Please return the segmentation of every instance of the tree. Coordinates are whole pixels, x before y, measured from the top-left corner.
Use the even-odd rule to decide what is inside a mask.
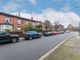
[[[42,25],[40,23],[39,25],[35,26],[34,30],[38,32],[42,32]]]
[[[59,21],[55,21],[54,24],[54,31],[57,31],[58,33],[59,25]]]
[[[42,28],[42,25],[38,24],[40,25],[34,26],[37,28]]]
[[[75,31],[76,30],[76,26],[75,28],[72,24],[69,24],[67,28],[67,29],[71,31]]]
[[[28,27],[33,27],[33,25],[32,21],[29,21],[28,23]]]
[[[23,26],[21,28],[24,33],[27,29],[27,24],[26,23],[21,25]]]
[[[58,27],[57,23],[54,27],[54,31],[57,31],[58,32],[59,25]]]
[[[33,21],[29,21],[28,24],[28,26],[26,31],[33,31],[34,29],[32,22]]]
[[[50,29],[51,24],[49,20],[45,20],[45,29],[46,29],[46,31],[49,31]],[[48,29],[49,29],[49,30]]]
[[[60,24],[59,21],[54,21],[55,26],[56,25],[59,25]]]

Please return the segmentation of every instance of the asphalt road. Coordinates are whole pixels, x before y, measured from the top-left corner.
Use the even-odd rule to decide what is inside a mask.
[[[21,41],[17,43],[12,43],[0,45],[0,60],[37,60],[43,55],[51,49],[53,48],[62,41],[66,38],[72,34],[74,33],[66,33],[64,34],[57,35],[55,36],[45,37],[38,39],[31,40],[27,41],[23,40],[25,41]]]

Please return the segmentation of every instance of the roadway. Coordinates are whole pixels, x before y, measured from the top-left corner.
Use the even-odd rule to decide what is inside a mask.
[[[27,40],[23,40],[17,43],[12,43],[4,44],[0,45],[0,60],[37,60],[46,53],[57,45],[61,42],[72,34],[75,34],[73,33],[64,33],[66,34],[61,34],[53,36],[45,37],[43,37],[39,39]]]

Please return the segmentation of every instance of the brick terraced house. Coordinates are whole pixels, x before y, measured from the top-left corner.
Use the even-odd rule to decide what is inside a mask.
[[[1,12],[0,13],[0,31],[6,31],[4,30],[9,29],[11,31],[16,31],[21,30],[22,25],[24,24],[28,24],[28,22],[31,22],[34,26],[38,24],[41,24],[43,27],[43,22],[34,20],[32,19],[34,18],[28,19],[17,16],[5,13]]]

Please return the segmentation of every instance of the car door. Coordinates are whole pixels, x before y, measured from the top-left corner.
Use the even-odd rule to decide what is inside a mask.
[[[5,33],[4,32],[0,34],[0,42],[5,42],[7,39]]]
[[[3,37],[4,36],[0,34],[0,41],[3,40],[4,40]]]
[[[34,33],[36,38],[38,37],[38,33],[36,32]]]
[[[2,32],[2,39],[7,42],[8,42],[10,38],[5,31],[3,34]]]
[[[9,33],[5,33],[6,38],[9,42],[11,39],[11,37]]]

